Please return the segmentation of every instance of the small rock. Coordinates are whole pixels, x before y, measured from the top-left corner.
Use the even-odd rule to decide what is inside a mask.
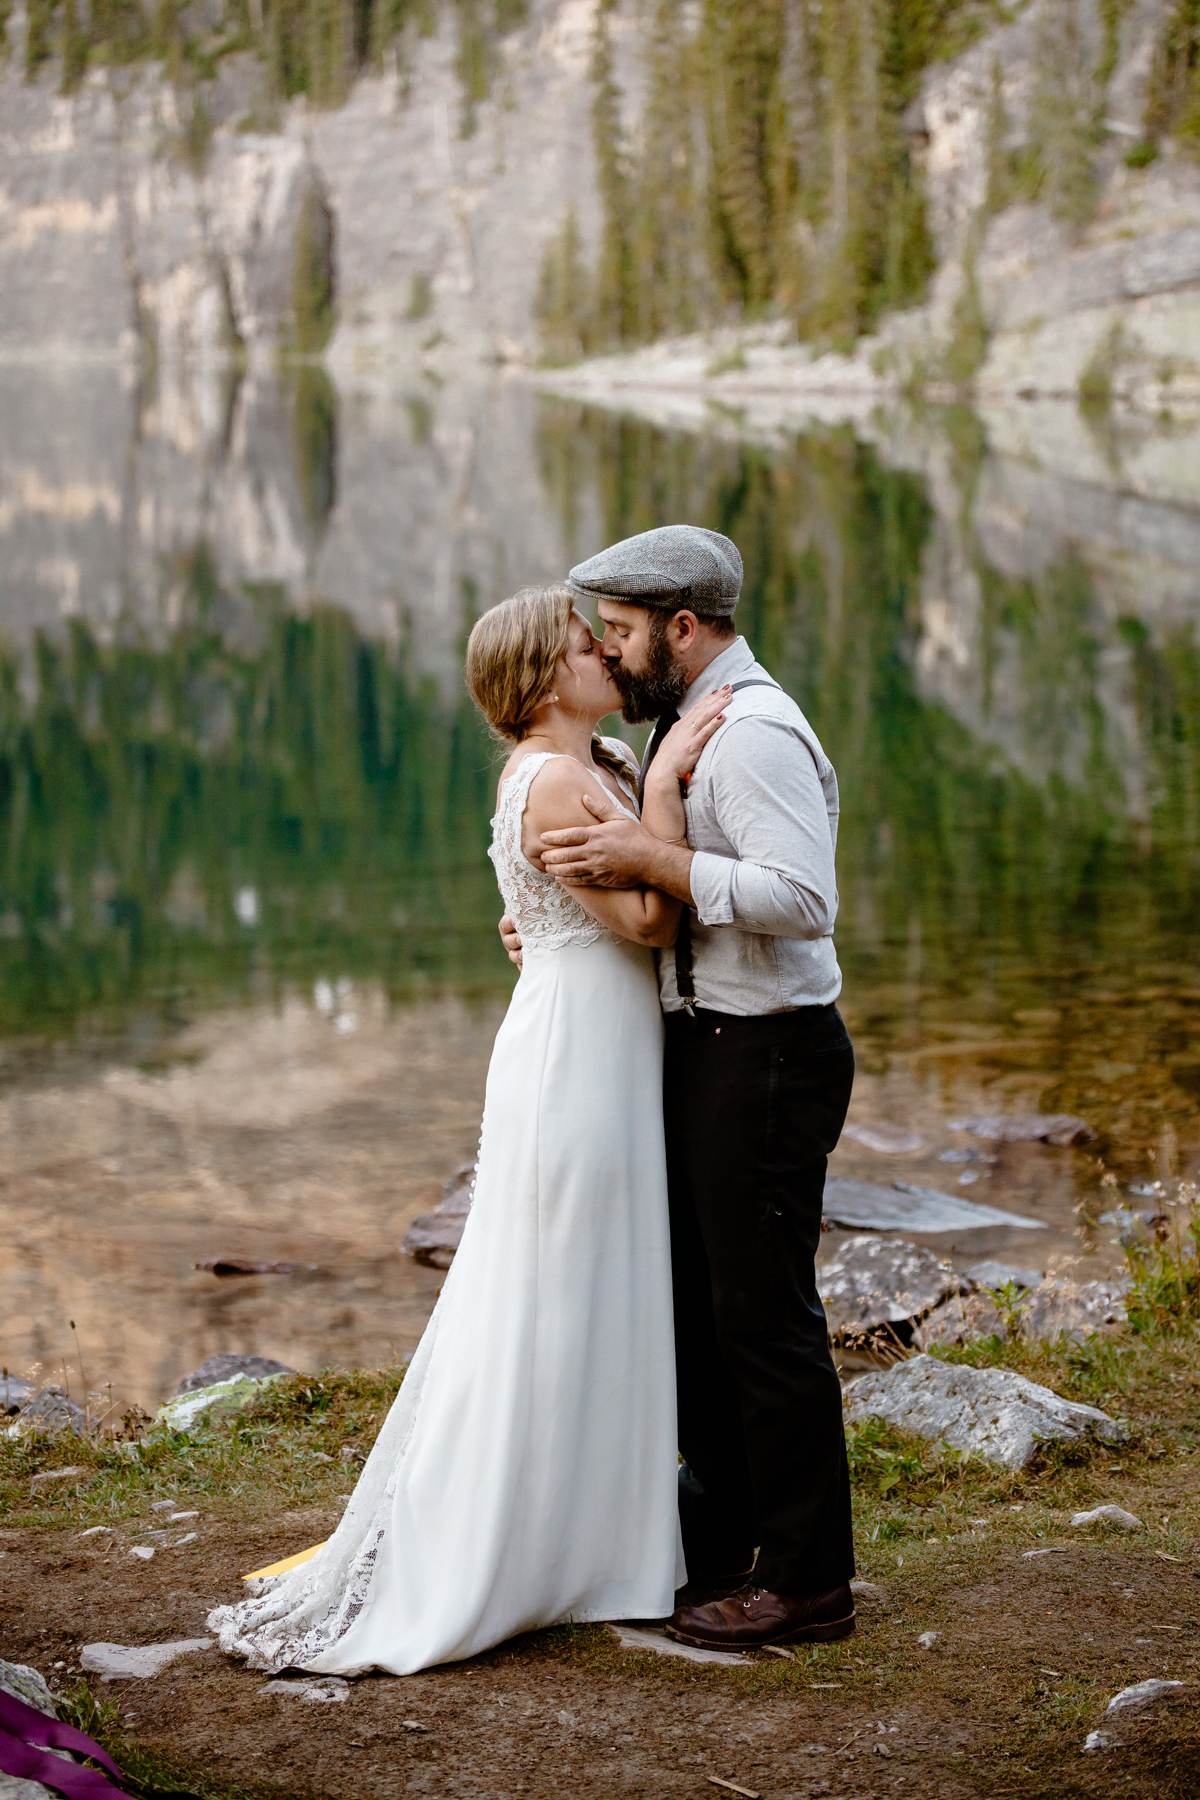
[[[475,1167],[474,1162],[459,1169],[445,1184],[442,1200],[432,1211],[417,1218],[409,1228],[402,1242],[401,1250],[420,1263],[440,1269],[448,1269],[460,1242],[472,1201]]]
[[[1066,1553],[1064,1547],[1041,1547],[1028,1550],[1022,1553],[1022,1559],[1027,1560],[1035,1559],[1055,1554],[1061,1554]]]
[[[639,1650],[695,1662],[733,1666],[745,1666],[746,1658],[743,1654],[686,1645],[676,1642],[660,1630],[609,1623],[608,1630],[622,1648]]]
[[[202,1388],[189,1390],[166,1401],[155,1413],[153,1423],[183,1433],[208,1409],[215,1406],[233,1410],[242,1408],[268,1383],[281,1379],[280,1372],[258,1377],[238,1373]]]
[[[859,1337],[888,1328],[904,1328],[902,1336],[908,1337],[912,1324],[960,1287],[960,1277],[931,1250],[902,1239],[854,1236],[841,1244],[832,1256],[818,1267],[818,1286],[827,1316],[831,1335],[837,1338]]]
[[[1085,1753],[1092,1753],[1116,1747],[1121,1741],[1119,1728],[1128,1714],[1137,1712],[1185,1686],[1183,1681],[1151,1678],[1120,1691],[1108,1702],[1104,1718],[1116,1720],[1117,1731],[1098,1729],[1089,1732],[1082,1747]]]
[[[862,1125],[851,1122],[843,1126],[842,1137],[877,1153],[903,1155],[919,1153],[926,1148],[926,1140],[914,1133],[903,1128],[880,1123],[873,1125]]]
[[[11,1663],[0,1659],[0,1692],[6,1693],[41,1711],[51,1717],[56,1716],[55,1703],[43,1676],[31,1666]]]
[[[81,1531],[75,1534],[78,1539],[87,1539],[102,1534],[112,1534],[115,1528],[111,1526],[101,1524]]]
[[[1076,1441],[1090,1437],[1113,1443],[1126,1441],[1128,1429],[1098,1409],[1066,1400],[1049,1389],[1006,1369],[977,1369],[949,1364],[927,1355],[918,1355],[884,1370],[866,1373],[850,1383],[845,1393],[849,1418],[879,1417],[898,1427],[1012,1469],[1025,1466],[1043,1441]]]
[[[932,1650],[940,1635],[936,1630],[929,1630],[919,1635],[917,1643],[920,1648],[927,1651]]]
[[[84,1646],[80,1655],[80,1666],[85,1672],[99,1674],[103,1680],[126,1679],[144,1679],[156,1676],[178,1659],[208,1647],[215,1640],[206,1637],[137,1646],[125,1646],[113,1643],[99,1642]]]
[[[217,1354],[206,1359],[199,1366],[179,1381],[174,1390],[175,1396],[205,1388],[239,1374],[258,1379],[271,1375],[290,1374],[296,1371],[276,1360],[257,1355]]]
[[[258,1260],[222,1255],[215,1257],[198,1260],[193,1264],[197,1270],[210,1272],[219,1277],[248,1276],[271,1274],[316,1274],[321,1272],[317,1264],[278,1260]]]
[[[911,1341],[918,1349],[926,1350],[940,1344],[960,1344],[985,1336],[1006,1336],[1006,1323],[991,1297],[985,1293],[971,1293],[963,1295],[951,1295],[914,1327]]]
[[[86,1434],[87,1420],[84,1410],[73,1401],[57,1386],[49,1385],[36,1392],[20,1409],[7,1431],[7,1436],[16,1437],[35,1432],[53,1433],[70,1431],[82,1436]]]
[[[179,1503],[176,1500],[170,1499],[162,1499],[151,1503],[150,1510],[154,1512],[168,1511]]]
[[[427,1733],[428,1727],[418,1721],[410,1719],[401,1720],[401,1728],[414,1733]]]
[[[966,1277],[981,1289],[995,1289],[1010,1286],[1025,1290],[1039,1286],[1044,1278],[1042,1272],[1035,1269],[1009,1264],[993,1259],[986,1259],[969,1266],[965,1271]]]
[[[2,1375],[0,1379],[0,1414],[16,1414],[33,1397],[35,1390],[30,1384],[12,1375]]]
[[[1073,1527],[1081,1527],[1099,1523],[1110,1523],[1130,1531],[1144,1528],[1144,1522],[1134,1514],[1114,1504],[1105,1504],[1088,1511],[1075,1512],[1070,1522]]]
[[[59,1480],[76,1478],[87,1475],[88,1471],[80,1466],[67,1466],[58,1469],[43,1471],[31,1477],[31,1485],[35,1486]]]
[[[951,1121],[952,1129],[963,1130],[993,1142],[1039,1141],[1058,1146],[1074,1146],[1086,1144],[1095,1138],[1095,1132],[1085,1121],[1073,1115],[1031,1113],[1018,1115],[979,1115]]]
[[[1023,1309],[1020,1322],[1022,1336],[1030,1341],[1053,1341],[1061,1337],[1079,1341],[1105,1328],[1123,1324],[1127,1318],[1126,1295],[1131,1284],[1127,1276],[1078,1284],[1065,1279],[1043,1281],[1030,1295]]]
[[[200,1516],[199,1511],[196,1509],[174,1512],[169,1515],[169,1523],[175,1523],[196,1518]]]
[[[139,1559],[146,1561],[151,1560],[155,1554],[155,1550],[152,1546],[144,1545],[137,1545],[130,1548],[130,1555]]]
[[[1184,1681],[1156,1678],[1150,1678],[1119,1691],[1109,1702],[1104,1716],[1108,1717],[1121,1713],[1142,1708],[1185,1686]]]
[[[349,1697],[350,1682],[337,1677],[325,1677],[317,1679],[277,1678],[267,1682],[259,1692],[287,1695],[309,1703],[328,1703],[343,1702]]]
[[[195,1531],[190,1531],[175,1539],[170,1547],[176,1548],[198,1540],[199,1534]]]

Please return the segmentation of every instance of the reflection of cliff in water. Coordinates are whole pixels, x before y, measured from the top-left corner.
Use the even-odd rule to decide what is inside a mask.
[[[493,931],[497,900],[484,853],[496,762],[460,687],[462,634],[477,608],[527,575],[559,569],[600,542],[666,519],[703,518],[736,538],[747,562],[742,628],[807,709],[837,760],[844,796],[841,944],[850,971],[905,983],[917,957],[923,984],[942,987],[1007,966],[999,985],[1035,995],[1062,969],[1171,962],[1199,899],[1200,651],[1177,606],[1143,617],[1114,607],[1083,553],[1040,528],[1037,571],[989,562],[980,506],[989,467],[972,436],[924,472],[898,469],[843,428],[762,444],[671,430],[562,402],[542,402],[534,425],[518,388],[495,391],[479,414],[508,424],[497,440],[456,400],[464,512],[438,485],[447,468],[431,419],[412,420],[412,439],[371,431],[343,404],[334,435],[338,472],[308,486],[330,501],[323,523],[297,499],[295,532],[258,533],[255,521],[286,516],[229,446],[222,497],[145,524],[152,551],[121,566],[143,576],[113,613],[82,604],[66,631],[19,633],[7,668],[1,765],[4,1011],[9,1029],[45,1025],[149,991],[247,991],[260,980],[312,979],[330,968],[377,977],[397,996],[427,982],[460,988],[504,983]],[[131,515],[80,506],[62,522],[73,555],[93,547],[67,527],[130,535]],[[249,581],[272,543],[308,543],[305,578]],[[370,530],[395,587],[417,596],[405,613],[387,611],[372,554],[334,556]],[[467,573],[487,556],[507,577],[489,591]],[[34,515],[17,498],[5,529],[30,534]],[[521,565],[520,526],[536,518],[538,536]],[[184,535],[206,519],[216,542]]]

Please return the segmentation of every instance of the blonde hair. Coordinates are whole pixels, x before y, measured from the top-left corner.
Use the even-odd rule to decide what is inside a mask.
[[[481,615],[469,635],[464,672],[470,695],[496,737],[507,745],[519,743],[528,735],[533,714],[552,692],[560,661],[569,648],[569,626],[576,602],[572,592],[565,585],[525,586]],[[628,760],[609,750],[597,733],[592,740],[593,760],[626,778],[630,772]]]

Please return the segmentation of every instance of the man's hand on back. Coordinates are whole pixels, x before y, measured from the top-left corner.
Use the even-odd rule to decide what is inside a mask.
[[[522,940],[510,915],[506,914],[499,920],[498,929],[506,954],[519,970],[523,965]]]

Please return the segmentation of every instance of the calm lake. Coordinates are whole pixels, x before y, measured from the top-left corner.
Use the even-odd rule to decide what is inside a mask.
[[[323,375],[145,391],[106,370],[0,370],[0,1180],[0,1362],[153,1406],[207,1354],[257,1351],[298,1367],[383,1363],[415,1344],[441,1278],[400,1256],[403,1231],[474,1150],[489,1045],[511,986],[486,848],[497,760],[461,689],[461,649],[477,612],[525,581],[552,578],[609,540],[684,518],[731,534],[746,559],[741,629],[812,718],[840,774],[843,1006],[860,1057],[852,1123],[909,1136],[901,1152],[845,1140],[834,1172],[935,1188],[1039,1218],[1041,1232],[992,1229],[927,1240],[964,1263],[980,1255],[1103,1272],[1117,1257],[1099,1215],[1139,1185],[1194,1177],[1200,1168],[1200,438],[1164,424],[1128,430],[1044,408],[983,423],[968,412],[827,422],[669,405],[643,417],[542,394],[523,382],[338,392]],[[951,1125],[969,1113],[1034,1109],[1081,1114],[1099,1134],[1086,1149],[982,1145]],[[302,1261],[310,1274],[221,1279],[194,1266],[217,1255]]]

